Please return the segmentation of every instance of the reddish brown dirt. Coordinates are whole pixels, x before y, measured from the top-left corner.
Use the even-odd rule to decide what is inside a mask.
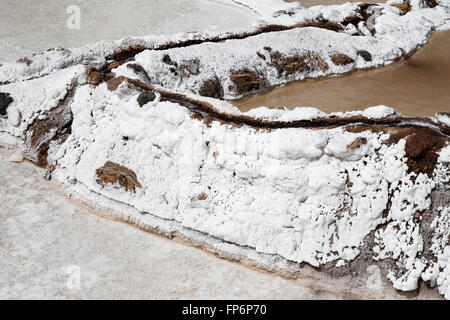
[[[422,129],[421,130],[417,130],[406,138],[406,146],[405,150],[408,158],[408,164],[410,171],[417,173],[415,174],[423,173],[428,175],[428,177],[432,178],[434,169],[437,163],[438,156],[437,152],[439,152],[450,140],[449,138],[445,138],[430,130]]]
[[[88,67],[86,70],[86,78],[88,82],[95,85],[99,84],[102,80],[103,76],[101,72],[92,67]]]
[[[411,6],[408,4],[391,4],[391,5],[400,9],[403,15],[411,11]]]
[[[197,199],[202,201],[207,199],[208,197],[208,195],[204,193],[200,193],[202,194],[198,195]]]
[[[271,50],[269,54],[270,59],[269,66],[275,67],[277,71],[279,76],[284,75],[288,75],[297,72],[306,72],[314,68],[318,61],[315,55],[308,52],[303,54],[298,54],[290,56],[287,56],[277,51]]]
[[[97,169],[96,172],[98,178],[97,183],[103,186],[107,184],[113,184],[117,183],[127,191],[135,192],[136,188],[140,188],[142,187],[137,178],[136,174],[131,170],[127,168],[112,162],[107,161],[105,165]]]
[[[207,97],[218,98],[218,99],[222,98],[222,93],[220,81],[216,79],[209,79],[204,81],[199,91],[199,95]]]
[[[234,89],[240,94],[253,91],[258,90],[264,87],[265,80],[263,75],[251,70],[247,69],[241,69],[243,70],[232,71],[230,75],[230,79],[234,85]]]

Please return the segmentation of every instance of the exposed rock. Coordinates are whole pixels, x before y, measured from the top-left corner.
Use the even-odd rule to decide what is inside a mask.
[[[0,92],[0,116],[5,116],[7,113],[7,109],[9,105],[13,102],[13,98],[7,93]]]
[[[107,57],[108,60],[112,60],[117,61],[121,63],[123,63],[128,60],[132,59],[137,54],[147,49],[147,47],[140,45],[135,45],[137,46],[133,46],[126,49],[122,49],[115,53]]]
[[[51,180],[52,176],[52,173],[55,169],[55,165],[51,164],[52,165],[47,165],[46,168],[45,175],[45,179],[50,180]]]
[[[118,164],[108,161],[105,165],[97,169],[96,172],[98,178],[97,181],[98,184],[104,186],[107,184],[113,184],[117,183],[127,191],[135,192],[136,188],[140,188],[142,187],[137,178],[136,174],[131,170]]]
[[[266,56],[263,54],[259,52],[257,52],[257,56],[262,59],[265,60],[266,60]]]
[[[361,56],[366,62],[370,62],[372,61],[372,57],[370,53],[368,51],[364,50],[358,50],[357,53],[357,55]]]
[[[211,79],[204,81],[199,91],[199,95],[207,97],[217,98],[221,98],[222,96],[221,90],[221,86],[220,82],[216,79]]]
[[[207,199],[208,197],[208,195],[204,193],[202,193],[198,195],[197,199],[202,201]]]
[[[427,174],[431,179],[437,162],[438,156],[437,152],[441,150],[450,139],[437,135],[433,131],[425,129],[415,130],[413,134],[409,135],[406,139],[406,146],[405,151],[408,158],[408,164],[410,171],[414,172],[417,174],[422,173]]]
[[[314,59],[310,53],[299,54],[290,56],[283,55],[283,54],[277,51],[270,51],[270,63],[267,64],[276,68],[279,76],[283,74],[287,75],[291,74],[295,72],[306,72],[312,69]]]
[[[433,8],[437,6],[438,4],[436,0],[424,0],[427,5],[429,8]]]
[[[92,67],[88,67],[86,70],[86,78],[89,83],[92,84],[96,85],[100,83],[101,82],[103,77],[101,72]]]
[[[352,58],[345,54],[334,54],[336,55],[332,55],[331,58],[332,62],[336,65],[343,66],[341,65],[345,65],[356,62]]]
[[[360,4],[356,14],[354,13],[351,15],[347,17],[342,21],[342,25],[347,26],[350,24],[354,26],[357,31],[361,22],[364,24],[366,24],[369,18],[373,13],[370,9],[378,6],[374,4],[363,3],[361,4]],[[361,31],[356,32],[361,35]]]
[[[176,62],[172,61],[172,60],[168,54],[165,54],[163,57],[162,61],[166,64],[168,65],[175,66],[175,67],[178,66]]]
[[[44,119],[37,119],[28,129],[25,141],[26,149],[26,156],[40,166],[44,168],[48,164],[47,159],[50,142],[55,141],[64,142],[71,133],[71,127],[73,119],[73,115],[69,105],[72,100],[75,90],[71,89],[61,101],[57,107],[44,113]]]
[[[329,67],[327,63],[318,55],[315,56],[315,57],[317,61],[319,69],[325,72],[326,71],[330,68]]]
[[[139,74],[143,77],[143,81],[149,83],[150,81],[150,79],[147,72],[141,65],[133,63],[126,64],[127,68],[134,70],[137,74]]]
[[[138,102],[140,107],[142,107],[149,102],[151,102],[155,100],[156,98],[156,94],[152,91],[147,91],[142,93],[138,96],[137,101]]]
[[[107,83],[107,87],[109,91],[115,91],[121,83],[125,81],[128,82],[128,81],[129,80],[122,76],[118,76],[120,77],[115,77],[108,80]]]
[[[105,72],[109,72],[114,69],[120,66],[121,64],[120,62],[116,61],[108,65],[104,71]]]
[[[234,83],[236,91],[240,94],[245,93],[252,91],[258,90],[264,87],[265,80],[263,76],[254,71],[251,71],[247,69],[240,70],[231,72],[230,76],[230,80]]]
[[[179,69],[181,73],[184,77],[188,77],[192,75],[198,75],[200,72],[200,60],[198,59],[194,59],[192,60],[184,61],[180,64]]]
[[[391,5],[400,9],[403,15],[411,11],[411,7],[410,4],[406,3],[402,4],[391,4]]]

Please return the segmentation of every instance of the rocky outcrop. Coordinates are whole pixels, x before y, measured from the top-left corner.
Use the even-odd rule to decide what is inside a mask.
[[[342,66],[356,62],[351,58],[348,55],[344,54],[334,54],[336,55],[332,55],[331,58],[332,61],[335,65]]]
[[[113,185],[118,184],[127,191],[135,192],[136,188],[140,188],[142,187],[138,180],[136,175],[134,172],[127,168],[112,162],[108,161],[100,168],[96,169],[97,179],[97,183],[102,186],[105,186],[109,184]]]
[[[4,93],[0,92],[0,116],[6,116],[8,107],[13,101],[12,97],[7,93]]]

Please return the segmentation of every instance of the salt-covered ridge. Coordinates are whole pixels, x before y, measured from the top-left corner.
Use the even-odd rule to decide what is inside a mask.
[[[276,85],[304,77],[330,75],[349,71],[353,68],[388,63],[389,52],[395,53],[392,61],[408,53],[424,43],[431,32],[448,25],[448,4],[441,1],[436,8],[422,8],[414,1],[409,12],[403,15],[384,4],[385,12],[376,21],[374,34],[348,35],[341,21],[323,7],[329,18],[313,27],[305,25],[274,30],[274,24],[257,34],[246,34],[239,39],[232,33],[225,42],[190,35],[168,38],[134,39],[134,44],[158,45],[157,50],[125,45],[128,41],[103,43],[90,48],[49,52],[0,67],[1,99],[0,141],[4,144],[14,144],[32,161],[47,167],[48,177],[53,176],[72,197],[80,198],[108,215],[134,223],[145,229],[172,236],[176,235],[228,257],[247,261],[266,269],[295,274],[303,262],[335,274],[363,273],[367,266],[377,264],[397,290],[416,290],[419,281],[427,281],[446,297],[450,298],[449,234],[449,182],[450,176],[449,115],[444,112],[432,118],[408,118],[383,105],[358,112],[326,114],[314,108],[278,109],[265,107],[243,113],[225,101],[197,95],[209,76],[214,73],[221,88],[234,81],[229,66],[241,63],[265,76],[264,85]],[[257,89],[250,69],[238,82],[249,89],[237,94],[249,94]],[[309,50],[291,55],[300,46],[289,40],[301,38]],[[271,66],[270,52],[278,52],[282,62]],[[281,15],[279,27],[301,12]],[[236,91],[223,89],[221,97],[236,97]],[[342,26],[336,31],[320,27],[324,23]],[[390,26],[389,32],[380,38],[380,26]],[[341,55],[336,61],[354,61],[343,65],[334,63],[332,55]],[[214,48],[220,48],[221,54],[213,65]],[[366,53],[347,52],[355,44]],[[263,44],[271,48],[264,53],[258,51]],[[199,67],[184,63],[198,59]],[[360,5],[346,4],[341,8],[356,8]],[[232,52],[239,45],[243,46],[242,52]],[[314,48],[311,44],[312,39],[320,40]],[[380,53],[381,43],[389,49]],[[228,54],[237,59],[220,59]],[[330,73],[321,69],[326,64]]]

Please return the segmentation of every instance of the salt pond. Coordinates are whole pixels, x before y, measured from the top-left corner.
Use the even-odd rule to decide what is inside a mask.
[[[173,34],[181,32],[212,30],[227,30],[248,25],[255,21],[255,15],[246,9],[205,0],[135,0],[131,1],[111,0],[99,0],[95,1],[81,0],[1,0],[0,19],[0,62],[14,59],[56,46],[69,47],[78,47],[93,42],[118,39],[127,36],[140,36],[152,34]],[[76,5],[80,11],[80,29],[70,29],[77,25],[72,18],[76,11]]]

